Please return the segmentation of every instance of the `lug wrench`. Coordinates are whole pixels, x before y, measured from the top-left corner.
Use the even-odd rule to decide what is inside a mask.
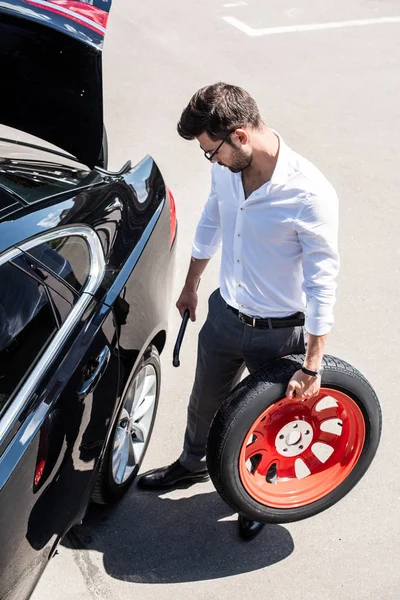
[[[179,356],[180,350],[185,333],[188,322],[189,321],[190,313],[189,309],[186,309],[184,313],[173,352],[173,359],[172,363],[174,367],[180,367],[180,361]],[[200,278],[197,284],[196,290],[197,292],[200,282]]]

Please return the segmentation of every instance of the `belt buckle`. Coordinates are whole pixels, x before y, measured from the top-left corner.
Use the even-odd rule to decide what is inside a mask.
[[[245,324],[247,324],[244,318],[244,314],[239,311],[238,312],[238,317],[239,321]]]
[[[257,317],[252,317],[248,315],[245,315],[239,311],[238,313],[238,317],[241,322],[249,326],[254,328],[256,324]],[[252,323],[247,323],[244,317],[246,317],[252,320]]]

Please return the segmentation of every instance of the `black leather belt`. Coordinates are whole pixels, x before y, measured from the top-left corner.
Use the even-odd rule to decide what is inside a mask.
[[[228,304],[225,304],[227,308],[237,315],[239,320],[247,325],[257,328],[267,329],[284,328],[289,328],[299,326],[303,326],[305,321],[304,313],[300,312],[294,314],[288,317],[278,318],[270,318],[252,317],[241,312]]]

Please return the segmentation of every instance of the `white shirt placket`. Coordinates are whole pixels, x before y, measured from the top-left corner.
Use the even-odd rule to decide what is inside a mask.
[[[237,212],[236,225],[234,237],[234,255],[233,257],[234,263],[233,267],[236,286],[236,301],[240,309],[244,301],[243,278],[243,265],[242,261],[243,253],[243,236],[244,210],[244,204],[240,202]]]

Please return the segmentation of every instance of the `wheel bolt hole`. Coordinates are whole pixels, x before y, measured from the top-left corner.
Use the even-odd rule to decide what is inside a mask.
[[[296,428],[298,427],[298,424],[294,424],[293,427]]]
[[[302,445],[300,445],[299,448],[301,450],[303,450],[304,446]]]
[[[308,430],[306,430],[305,435],[309,435],[310,433],[310,431]]]
[[[283,448],[283,451],[286,452],[289,450],[287,448]]]
[[[282,433],[279,437],[279,439],[284,439],[284,435]]]

